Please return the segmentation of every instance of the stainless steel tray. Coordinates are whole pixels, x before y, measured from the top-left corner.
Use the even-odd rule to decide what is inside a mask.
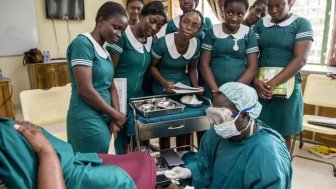
[[[153,97],[141,99],[130,100],[130,104],[135,108],[138,113],[144,117],[152,117],[170,114],[180,113],[184,111],[185,105],[182,104],[178,102],[167,97],[161,97],[163,96],[157,97]]]

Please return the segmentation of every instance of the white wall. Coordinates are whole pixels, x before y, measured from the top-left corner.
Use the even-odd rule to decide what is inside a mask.
[[[52,57],[66,57],[66,49],[69,43],[68,38],[67,21],[56,20],[54,21],[58,42],[56,44],[56,40],[53,27],[52,20],[46,18],[45,7],[45,0],[34,0],[35,2],[36,19],[38,28],[39,48],[42,50],[49,50]],[[23,90],[30,89],[30,85],[29,80],[27,69],[26,67],[22,65],[22,60],[23,56],[10,56],[6,57],[0,57],[0,67],[2,70],[4,76],[10,78],[12,82],[13,92],[13,100],[14,104],[20,104],[19,93]],[[69,21],[69,25],[71,40],[75,37],[80,33],[91,31],[94,27],[95,23],[95,19],[96,13],[98,9],[106,0],[84,0],[85,6],[85,21]],[[123,0],[114,0],[119,3]],[[57,46],[59,47],[59,52],[57,47]]]

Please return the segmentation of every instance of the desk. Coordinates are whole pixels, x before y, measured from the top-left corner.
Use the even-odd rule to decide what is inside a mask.
[[[0,80],[0,117],[8,117],[14,119],[15,119],[15,116],[14,109],[11,97],[12,97],[12,91],[10,81],[10,79],[6,78],[2,78],[4,79]]]

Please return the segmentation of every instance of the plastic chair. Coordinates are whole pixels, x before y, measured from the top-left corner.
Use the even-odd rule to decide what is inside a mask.
[[[319,107],[321,106],[331,108],[336,108],[336,79],[332,79],[324,75],[312,74],[308,76],[303,97],[304,104],[315,105],[315,115],[304,115],[303,120],[303,129],[307,131],[313,131],[313,140],[316,133],[320,133],[328,135],[336,135],[336,129],[327,127],[310,124],[307,122],[312,118],[325,118],[322,116],[318,116],[319,112]],[[298,157],[315,161],[331,165],[333,168],[334,175],[336,178],[336,168],[334,164],[327,162],[315,159],[305,157],[296,155],[291,158]],[[300,135],[300,149],[303,144],[302,136],[302,132]],[[294,149],[295,139],[292,146],[292,150]]]
[[[35,124],[43,127],[47,129],[52,127],[50,125],[57,123],[64,122],[66,121],[67,113],[69,105],[71,93],[71,88],[70,84],[65,85],[67,86],[54,87],[48,90],[37,89],[31,90],[22,91],[20,94],[20,99],[22,108],[23,118],[24,120],[29,121]],[[66,131],[62,130],[63,131],[53,132],[54,136],[67,142],[67,136]]]

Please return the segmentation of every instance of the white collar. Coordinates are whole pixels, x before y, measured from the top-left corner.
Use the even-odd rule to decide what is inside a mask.
[[[180,21],[182,15],[181,15],[174,17],[173,20],[174,25],[179,29],[179,25]]]
[[[242,24],[240,24],[240,26],[238,30],[235,34],[227,34],[223,31],[222,27],[222,23],[218,23],[220,24],[215,24],[213,27],[213,31],[215,36],[218,38],[226,38],[230,36],[230,35],[236,39],[241,39],[245,37],[248,33],[249,31],[249,27]]]
[[[272,22],[271,21],[271,16],[268,15],[263,18],[263,25],[266,27],[271,27],[275,25],[277,25],[281,27],[284,27],[289,25],[293,23],[299,16],[295,14],[292,14],[288,19],[280,23],[276,24]]]
[[[136,50],[141,53],[144,53],[144,47],[146,48],[147,52],[150,52],[152,43],[152,37],[148,37],[147,40],[146,44],[143,44],[138,41],[135,37],[132,31],[130,26],[127,26],[126,31],[125,29],[125,33],[129,41],[135,50]]]
[[[196,51],[197,47],[197,41],[195,37],[189,40],[189,43],[187,51],[184,55],[179,54],[179,53],[177,50],[174,39],[174,34],[176,33],[170,33],[165,36],[165,40],[167,47],[169,53],[172,58],[175,59],[180,58],[178,57],[183,56],[184,58],[189,60],[190,59],[193,57]]]
[[[99,45],[97,41],[93,38],[91,34],[87,32],[88,33],[79,34],[84,36],[86,37],[90,40],[93,45],[95,49],[95,50],[99,56],[105,59],[109,58],[110,60],[110,56],[108,52],[109,51],[107,51]]]

